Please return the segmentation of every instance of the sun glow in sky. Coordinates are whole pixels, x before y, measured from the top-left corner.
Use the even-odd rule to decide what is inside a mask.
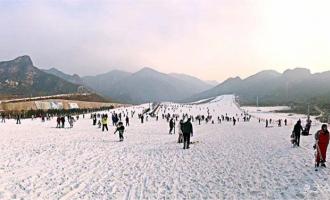
[[[102,73],[115,69],[134,71],[147,66],[163,72],[174,72],[190,74],[206,80],[224,80],[229,77],[236,76],[246,77],[261,70],[272,69],[281,72],[288,68],[303,67],[309,68],[313,72],[330,70],[330,1],[326,0],[185,0],[94,0],[61,0],[57,1],[49,0],[0,0],[0,60],[8,60],[24,54],[30,55],[36,66],[43,68],[55,67],[69,73],[77,73],[81,75],[90,75]]]

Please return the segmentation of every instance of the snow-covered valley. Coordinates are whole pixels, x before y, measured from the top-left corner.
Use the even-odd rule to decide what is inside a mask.
[[[314,172],[314,163],[313,136],[301,136],[301,147],[293,149],[289,139],[294,124],[300,117],[304,123],[305,116],[280,114],[264,111],[260,113],[251,111],[251,121],[243,123],[242,114],[243,110],[238,107],[231,95],[217,97],[209,103],[194,105],[184,105],[164,103],[158,113],[159,121],[151,117],[142,124],[136,115],[149,106],[147,105],[116,109],[100,113],[121,112],[136,112],[124,134],[125,140],[119,143],[118,134],[114,135],[115,127],[109,122],[109,132],[103,132],[93,125],[89,115],[82,117],[75,123],[73,128],[56,129],[56,118],[42,123],[40,119],[24,119],[21,125],[16,125],[14,120],[9,120],[5,123],[0,123],[0,199],[330,199],[330,172],[327,168]],[[194,134],[192,138],[191,149],[182,150],[183,145],[177,143],[178,134],[170,135],[168,122],[160,116],[164,113],[198,115],[208,115],[208,110],[215,123],[202,121],[200,126],[197,120],[193,121]],[[274,118],[274,120],[288,118],[288,126],[277,127],[275,121],[271,128],[265,128],[265,123],[258,118]],[[231,121],[218,123],[217,117],[226,114],[240,119],[234,127]],[[321,124],[314,121],[311,131],[312,135],[320,128]]]

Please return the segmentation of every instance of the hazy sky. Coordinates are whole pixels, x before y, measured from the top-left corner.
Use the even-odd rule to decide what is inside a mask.
[[[144,67],[151,67],[163,72],[175,72],[191,74],[203,79],[220,81],[232,76],[246,77],[264,69],[274,69],[281,72],[285,69],[297,67],[308,67],[314,72],[330,70],[330,0],[323,0],[213,0],[130,0],[110,0],[106,1],[96,0],[0,0],[0,60],[8,60],[24,54],[30,55],[34,62],[35,66],[43,68],[55,67],[69,73],[76,73],[83,75],[103,73],[115,68],[130,71],[134,71]]]

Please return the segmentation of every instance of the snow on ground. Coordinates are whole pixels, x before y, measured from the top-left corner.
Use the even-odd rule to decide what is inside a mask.
[[[277,111],[289,110],[291,108],[284,106],[276,106],[274,107],[240,107],[243,111],[247,112],[255,118],[258,119],[260,118],[263,122],[267,119],[272,119],[274,122],[280,119],[285,120],[283,119],[287,119],[288,126],[294,126],[294,124],[300,119],[302,122],[303,127],[307,122],[307,115],[298,114],[286,113],[274,113]],[[321,126],[320,122],[316,120],[314,116],[309,117],[312,121],[312,125],[317,126]],[[275,123],[273,123],[273,125],[278,125]]]
[[[196,104],[200,104],[208,102],[214,99],[214,97],[212,97],[210,98],[202,99],[200,100],[189,103],[189,104],[193,105]]]
[[[16,125],[13,119],[4,124],[0,124],[1,129],[0,136],[0,199],[329,199],[330,193],[329,168],[314,172],[313,152],[312,148],[313,140],[312,136],[301,137],[301,148],[291,148],[289,137],[293,127],[284,127],[264,128],[264,123],[260,123],[253,117],[251,122],[240,122],[234,127],[231,122],[201,124],[193,122],[194,130],[193,143],[189,150],[182,150],[182,144],[177,143],[177,135],[168,135],[168,123],[160,116],[157,122],[153,117],[143,124],[138,120],[136,114],[126,132],[124,142],[118,142],[118,135],[113,135],[114,127],[110,126],[109,132],[102,132],[97,127],[93,127],[88,115],[77,121],[72,129],[56,129],[55,119],[44,123],[39,120],[23,119],[21,125]],[[218,97],[218,101],[199,105],[181,105],[168,103],[164,104],[158,114],[166,112],[181,114],[185,113],[207,115],[207,109],[214,118],[220,115],[240,116],[242,110],[237,107],[233,95]],[[142,106],[118,109],[115,111],[136,109],[139,114],[148,104]],[[312,127],[312,134],[318,129],[318,125]],[[269,113],[271,117],[276,118],[279,114]]]
[[[282,106],[268,107],[253,107],[247,106],[245,107],[241,107],[242,109],[251,111],[256,112],[272,112],[277,111],[290,110],[290,107],[286,106]]]

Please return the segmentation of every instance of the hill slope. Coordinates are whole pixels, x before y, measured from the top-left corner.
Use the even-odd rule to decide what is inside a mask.
[[[190,84],[190,86],[196,88],[196,90],[201,91],[207,90],[212,88],[214,86],[210,84],[195,77],[189,75],[183,74],[174,73],[170,73],[169,75],[176,78],[186,82]]]
[[[105,96],[111,97],[111,99],[121,102],[130,103],[142,103],[152,101],[178,101],[188,97],[196,93],[203,91],[212,87],[212,86],[204,82],[197,78],[183,74],[167,74],[159,72],[150,68],[145,68],[135,73],[131,73],[119,70],[113,70],[107,73],[94,76],[90,76],[80,77],[76,75],[76,77],[64,73],[56,69],[45,70],[46,72],[60,77],[68,81],[75,83],[82,83],[87,87],[92,89]]]
[[[112,92],[113,98],[117,98],[125,102],[130,103],[142,103],[152,101],[177,101],[188,97],[196,92],[196,89],[187,82],[176,78],[171,76],[167,74],[161,73],[150,68],[144,68],[139,71],[124,79],[116,83],[116,86]]]
[[[112,96],[112,92],[116,86],[116,83],[121,80],[131,75],[131,73],[119,70],[112,70],[110,72],[94,76],[86,76],[82,78],[83,83],[88,87],[89,87],[106,96]]]
[[[56,76],[46,73],[39,69],[34,66],[30,57],[28,56],[22,56],[10,61],[0,62],[0,91],[2,95],[16,95],[24,97],[25,96],[34,96],[49,95],[65,93],[71,93],[77,91],[78,85],[68,82]]]
[[[269,70],[260,72],[243,80],[237,77],[229,79],[211,89],[195,95],[186,101],[191,101],[206,98],[208,98],[224,94],[233,93],[240,97],[241,103],[246,104],[254,104],[258,95],[259,99],[259,103],[264,105],[285,104],[293,102],[305,103],[309,102],[314,103],[318,103],[321,99],[325,100],[326,99],[330,101],[330,71],[321,73],[313,74],[307,69],[301,68],[297,68],[292,70],[287,70],[281,74],[275,71]]]
[[[64,73],[61,71],[55,68],[49,68],[51,69],[41,70],[49,74],[51,74],[63,79],[69,82],[80,85],[84,84],[83,81],[79,75],[75,74],[71,75]]]

